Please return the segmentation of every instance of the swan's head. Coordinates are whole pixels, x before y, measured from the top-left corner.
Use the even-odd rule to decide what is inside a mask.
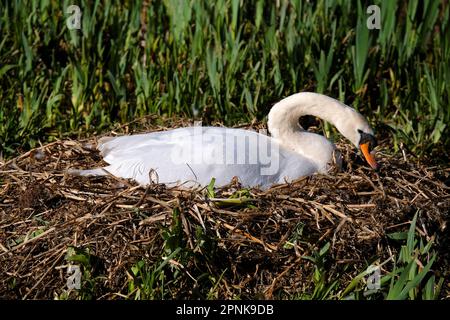
[[[331,146],[328,146],[325,142],[321,143],[317,141],[306,142],[298,141],[294,143],[292,136],[292,132],[298,132],[299,128],[298,121],[299,117],[306,115],[310,115],[318,117],[335,125],[339,132],[353,143],[361,152],[371,167],[376,169],[377,165],[375,161],[373,150],[376,145],[374,134],[372,129],[362,115],[354,109],[337,100],[321,94],[306,92],[302,92],[290,96],[282,100],[273,106],[268,117],[268,127],[273,137],[278,139],[285,144],[289,144],[298,146],[298,152],[314,158],[320,158],[321,154],[330,154]],[[322,149],[323,145],[327,150]]]
[[[373,169],[377,169],[378,166],[375,160],[375,154],[374,149],[377,145],[373,130],[369,125],[364,117],[359,113],[352,108],[348,107],[342,115],[341,119],[336,124],[337,129],[357,147],[361,152],[365,159],[368,163]]]
[[[367,133],[361,130],[358,130],[358,131],[360,135],[359,148],[368,163],[373,169],[377,169],[378,167],[374,156],[375,154],[374,148],[378,145],[375,138],[373,134]]]

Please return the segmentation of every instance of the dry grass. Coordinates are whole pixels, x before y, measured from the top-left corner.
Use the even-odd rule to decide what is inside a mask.
[[[256,189],[250,190],[247,199],[236,205],[226,205],[222,199],[227,199],[240,188],[236,181],[216,191],[213,199],[207,197],[205,190],[168,189],[163,185],[152,185],[146,188],[112,177],[90,178],[68,176],[64,173],[69,167],[86,168],[102,162],[95,148],[95,139],[81,141],[65,140],[52,143],[30,151],[0,166],[0,296],[6,298],[26,298],[30,299],[53,298],[65,289],[67,262],[64,257],[68,247],[88,248],[95,259],[92,273],[105,277],[98,278],[94,298],[110,299],[126,296],[131,267],[139,260],[144,260],[150,265],[158,263],[164,253],[164,240],[161,235],[165,227],[173,225],[174,209],[178,211],[182,229],[182,242],[192,255],[182,261],[170,260],[172,270],[177,270],[183,274],[167,298],[204,298],[213,291],[212,298],[268,298],[293,297],[298,293],[311,291],[313,264],[303,257],[311,255],[327,242],[331,243],[330,256],[327,263],[330,278],[343,274],[341,281],[344,285],[376,258],[381,262],[397,253],[398,245],[386,236],[390,233],[407,230],[408,224],[416,212],[420,211],[417,230],[428,241],[434,236],[439,259],[435,267],[441,276],[448,277],[449,261],[448,211],[450,207],[449,188],[449,169],[417,163],[406,153],[398,157],[382,153],[387,144],[381,143],[379,158],[382,168],[378,173],[367,168],[348,145],[339,145],[347,164],[343,172],[329,176],[319,175],[299,180],[295,183],[276,186],[265,192]],[[118,133],[134,132],[138,126],[142,130],[162,130],[151,117],[119,128]],[[214,290],[205,290],[200,276],[204,273],[214,276],[218,284]],[[186,123],[174,121],[169,126],[176,127]],[[207,245],[200,244],[199,231]],[[447,293],[440,294],[448,297],[448,284],[446,280]]]

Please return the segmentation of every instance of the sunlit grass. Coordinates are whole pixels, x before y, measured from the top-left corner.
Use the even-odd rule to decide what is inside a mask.
[[[220,0],[215,2],[166,0],[161,2],[126,2],[121,5],[100,1],[79,3],[82,13],[82,30],[68,30],[66,23],[68,1],[16,1],[4,3],[0,17],[1,38],[0,45],[0,143],[4,154],[11,155],[35,145],[38,140],[50,140],[63,135],[102,131],[116,121],[124,121],[150,113],[202,117],[206,123],[216,119],[228,124],[264,117],[272,104],[284,96],[303,90],[313,90],[340,98],[360,109],[375,125],[386,124],[392,131],[394,149],[403,143],[418,155],[427,154],[448,145],[450,54],[449,7],[437,1],[375,2],[381,9],[381,30],[366,29],[367,3],[352,4],[346,1],[321,1],[310,3],[299,1],[263,1],[251,2]]]

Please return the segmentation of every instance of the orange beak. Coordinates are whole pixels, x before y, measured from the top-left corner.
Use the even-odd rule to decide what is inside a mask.
[[[373,153],[369,152],[369,143],[363,143],[365,144],[360,144],[360,148],[366,160],[371,167],[376,170],[378,167],[378,166],[375,160]]]

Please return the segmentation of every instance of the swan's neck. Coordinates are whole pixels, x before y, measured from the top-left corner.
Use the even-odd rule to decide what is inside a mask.
[[[354,126],[362,120],[365,122],[362,116],[353,109],[335,99],[320,94],[307,92],[302,92],[290,96],[282,100],[273,106],[268,116],[268,129],[273,137],[283,143],[289,143],[289,140],[303,131],[298,122],[299,118],[306,115],[316,116],[332,124],[337,128],[339,132],[357,146],[358,143],[357,131]]]

